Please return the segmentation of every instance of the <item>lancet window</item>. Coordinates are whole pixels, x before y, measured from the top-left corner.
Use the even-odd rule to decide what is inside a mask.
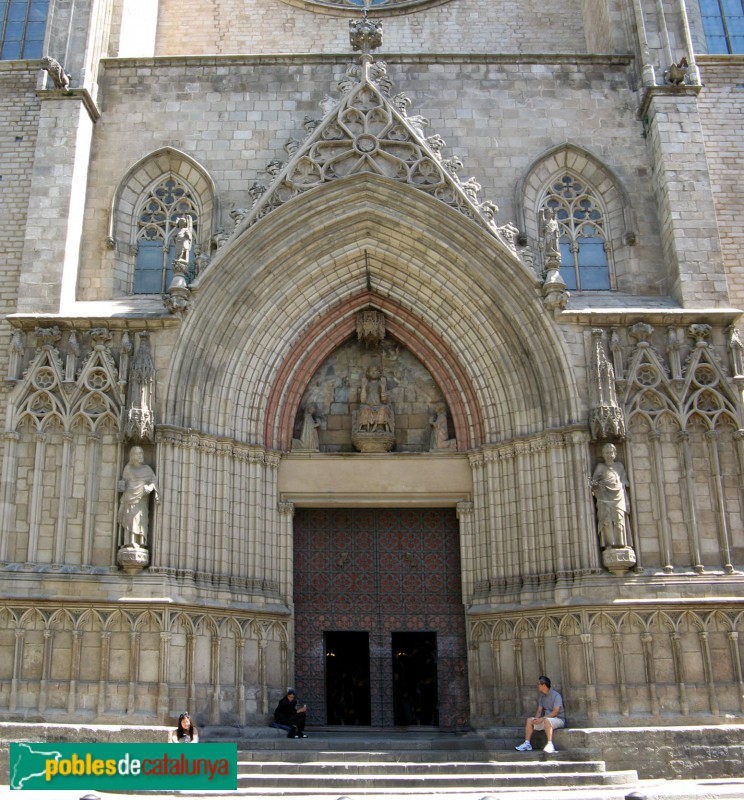
[[[744,0],[700,0],[700,8],[709,54],[725,54],[744,53]]]
[[[135,294],[160,293],[166,290],[172,278],[172,267],[174,256],[174,236],[179,218],[191,216],[195,240],[200,216],[197,202],[191,189],[174,175],[169,175],[155,184],[147,194],[140,206],[137,214],[136,259],[134,289]],[[195,254],[193,247],[190,252],[190,263],[192,272]]]
[[[543,213],[549,209],[554,210],[559,227],[561,262],[560,272],[569,290],[607,290],[614,288],[612,284],[609,259],[610,248],[606,228],[606,214],[601,203],[587,183],[573,175],[567,173],[552,182],[545,192],[540,207]]]
[[[43,46],[48,12],[49,0],[0,0],[0,59],[4,60],[19,59],[36,59],[42,56]]]

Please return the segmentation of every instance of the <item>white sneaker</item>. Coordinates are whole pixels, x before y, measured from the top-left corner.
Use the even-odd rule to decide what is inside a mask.
[[[531,751],[532,747],[529,741],[525,741],[520,745],[515,748],[518,751]]]
[[[556,748],[552,742],[548,742],[550,743],[547,743],[543,750],[548,753],[552,753],[556,752]]]

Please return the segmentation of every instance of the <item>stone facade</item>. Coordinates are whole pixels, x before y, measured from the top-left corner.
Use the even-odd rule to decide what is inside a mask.
[[[5,417],[0,492],[0,719],[48,722],[166,724],[186,706],[202,725],[260,725],[298,676],[323,693],[322,659],[310,673],[295,660],[323,653],[323,596],[295,560],[296,509],[376,509],[383,520],[399,509],[448,509],[458,525],[460,557],[436,574],[462,601],[462,619],[447,618],[462,688],[446,693],[451,725],[517,725],[530,706],[536,674],[550,674],[576,725],[719,724],[744,711],[742,577],[744,566],[744,349],[737,328],[742,306],[739,58],[707,56],[696,2],[629,0],[498,4],[466,0],[380,5],[364,24],[358,11],[304,0],[231,1],[89,0],[54,18],[47,36],[50,56],[68,53],[69,88],[49,88],[39,61],[0,62],[3,275],[0,290],[6,348],[0,350]],[[603,289],[569,289],[565,261],[580,250],[550,239],[546,208],[579,194],[573,220],[589,240],[599,231]],[[405,545],[388,531],[386,556],[372,570],[377,598],[386,579],[426,592],[425,529]],[[401,591],[393,616],[374,630],[375,681],[382,681],[390,631],[438,631],[436,614]],[[156,292],[135,292],[149,241],[167,262],[171,233],[180,225],[193,238]],[[622,532],[617,541],[596,523],[608,442],[615,447],[617,485],[605,510]],[[353,588],[366,576],[343,551],[332,567]],[[295,624],[309,609],[312,594],[313,641],[295,645]],[[128,540],[119,504],[126,490],[139,532]],[[682,83],[666,83],[663,76],[684,55],[689,65]],[[362,614],[352,589],[334,588],[349,614]],[[365,623],[336,609],[331,630]],[[124,472],[133,448],[141,448],[145,469]],[[387,440],[358,445],[376,426]],[[377,320],[363,337],[358,321],[362,313]],[[322,562],[322,549],[307,541],[304,549]]]

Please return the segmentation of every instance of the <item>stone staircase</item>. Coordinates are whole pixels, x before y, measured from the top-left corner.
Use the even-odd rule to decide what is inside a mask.
[[[478,797],[492,791],[597,788],[631,789],[639,782],[636,770],[608,771],[603,761],[582,760],[562,751],[549,755],[539,750],[520,754],[513,749],[520,740],[519,730],[506,729],[487,738],[473,733],[454,734],[419,731],[379,731],[351,732],[347,731],[309,731],[308,739],[260,738],[239,742],[238,765],[238,791],[240,795],[282,796],[408,793],[430,795],[443,793],[478,792]]]

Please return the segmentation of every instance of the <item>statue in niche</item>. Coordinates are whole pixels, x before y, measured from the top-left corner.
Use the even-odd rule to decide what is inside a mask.
[[[456,450],[457,444],[456,439],[448,439],[448,433],[447,412],[445,403],[438,403],[435,407],[435,412],[430,418],[431,433],[430,434],[430,452]]]
[[[149,527],[149,495],[154,494],[156,504],[160,500],[155,473],[144,461],[144,452],[141,446],[133,446],[130,451],[128,464],[123,468],[122,479],[119,483],[119,490],[122,492],[117,520],[124,530],[126,539],[123,546],[141,550],[146,547]]]
[[[193,218],[189,215],[185,215],[178,218],[176,222],[176,231],[173,238],[175,250],[174,261],[179,261],[188,263],[193,242]]]
[[[622,463],[616,461],[616,447],[608,442],[602,449],[604,462],[598,464],[594,471],[591,482],[592,491],[597,501],[598,528],[601,547],[628,547],[627,520],[629,509],[627,494],[628,481],[625,469]]]
[[[371,365],[366,370],[359,392],[359,409],[353,414],[352,429],[352,442],[357,450],[364,453],[377,452],[389,452],[395,445],[395,416],[391,405],[387,387],[387,380],[379,366]]]
[[[370,432],[381,431],[394,433],[394,413],[388,404],[387,381],[378,366],[373,365],[368,367],[362,382],[360,394],[360,404],[358,426],[360,431]]]
[[[322,423],[316,419],[317,407],[315,403],[308,403],[304,410],[304,417],[299,439],[293,439],[292,446],[292,451],[298,451],[319,452],[319,442],[318,429]]]

